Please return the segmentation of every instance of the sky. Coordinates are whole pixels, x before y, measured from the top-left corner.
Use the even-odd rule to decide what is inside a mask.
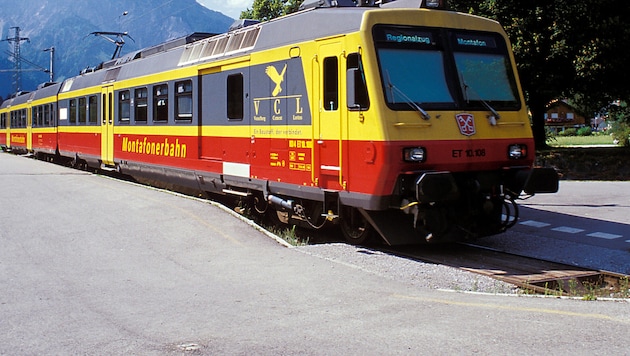
[[[221,12],[226,15],[235,19],[239,18],[241,12],[252,6],[254,0],[197,0],[197,2],[212,10]]]

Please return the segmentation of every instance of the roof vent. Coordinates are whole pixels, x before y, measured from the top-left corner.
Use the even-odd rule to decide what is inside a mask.
[[[233,31],[260,23],[260,21],[251,19],[237,19],[239,20],[235,20],[229,28],[229,32]]]
[[[304,10],[314,8],[318,8],[341,7],[350,7],[365,6],[361,3],[369,3],[374,1],[369,1],[359,0],[358,3],[353,0],[306,0],[300,5],[299,10]]]

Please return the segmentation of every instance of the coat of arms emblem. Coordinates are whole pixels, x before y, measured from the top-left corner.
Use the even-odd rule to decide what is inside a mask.
[[[462,113],[455,116],[457,121],[460,132],[462,135],[469,136],[474,135],[476,132],[474,117],[472,114]]]

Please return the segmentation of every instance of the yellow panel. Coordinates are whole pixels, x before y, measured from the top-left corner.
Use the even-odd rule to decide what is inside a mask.
[[[61,133],[93,133],[97,134],[101,132],[101,126],[59,126],[58,128],[58,132]]]
[[[198,136],[198,126],[138,126],[119,125],[114,127],[114,134],[137,135],[163,135],[186,136]]]

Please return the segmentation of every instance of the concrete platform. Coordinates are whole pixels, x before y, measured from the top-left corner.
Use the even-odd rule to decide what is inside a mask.
[[[630,303],[472,294],[423,289],[370,273],[357,266],[336,263],[285,247],[233,214],[209,203],[8,154],[0,154],[0,336],[0,354],[17,355],[66,354],[140,354],[144,355],[183,354],[357,354],[426,354],[441,355],[464,354],[594,354],[629,355],[627,340],[630,327]]]

